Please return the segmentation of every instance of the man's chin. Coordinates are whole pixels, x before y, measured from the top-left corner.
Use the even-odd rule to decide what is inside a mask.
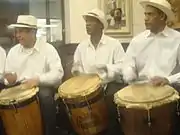
[[[146,25],[146,30],[150,30],[151,28],[147,26]]]
[[[19,44],[23,46],[24,47],[25,47],[24,43],[25,44],[24,42],[19,42]]]
[[[87,34],[89,35],[93,34],[91,32],[87,31]]]

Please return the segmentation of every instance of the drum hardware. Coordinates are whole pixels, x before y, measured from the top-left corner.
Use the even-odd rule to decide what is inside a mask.
[[[59,105],[56,105],[56,114],[59,114],[60,113],[60,109]]]
[[[88,101],[87,97],[86,96],[85,94],[84,98],[85,96],[85,100],[86,102],[91,115],[92,115],[92,108]]]
[[[148,109],[147,113],[148,113],[147,117],[148,115],[148,123],[149,129],[151,127],[152,123],[150,110]]]
[[[18,113],[16,106],[15,107],[16,100],[12,100],[11,102],[10,100],[10,106],[11,104],[14,109],[16,114],[17,113]]]
[[[87,105],[89,112],[88,110],[90,117],[92,123],[93,121],[94,126],[95,124],[93,119],[95,118],[93,118],[92,109],[91,105],[90,105],[86,95],[84,96],[85,98],[85,102],[86,100]],[[90,130],[89,133],[91,133]],[[95,129],[96,131],[96,128]]]
[[[69,118],[72,119],[72,115],[70,110],[68,106],[64,100],[63,98],[62,100],[66,108]]]
[[[118,108],[118,105],[117,108],[116,106],[118,115],[117,114],[118,119],[117,117],[119,124],[121,121],[121,116],[120,112]]]
[[[27,130],[29,129],[28,125],[27,120],[24,119],[25,126]]]
[[[180,115],[180,111],[179,100],[175,101],[177,102],[176,111],[176,113],[179,117]]]
[[[107,85],[103,86],[102,87],[104,95],[104,97],[106,97],[108,92],[107,89]]]
[[[37,94],[36,97],[36,103],[39,104],[39,99]]]
[[[15,113],[19,113],[18,112],[16,105],[15,106],[16,100],[12,100],[11,102],[10,100],[10,103],[13,107],[15,111]],[[28,125],[26,120],[22,120],[26,123],[25,124],[26,129],[28,129]]]

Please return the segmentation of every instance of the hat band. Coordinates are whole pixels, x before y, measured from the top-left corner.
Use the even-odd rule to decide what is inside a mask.
[[[16,24],[29,26],[30,27],[38,27],[35,25],[31,25],[23,23],[16,23]]]

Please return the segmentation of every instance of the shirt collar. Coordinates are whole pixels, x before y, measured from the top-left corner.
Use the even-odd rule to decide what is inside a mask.
[[[100,41],[98,45],[98,46],[101,45],[105,45],[106,43],[106,37],[103,33]],[[93,45],[91,41],[89,37],[88,42],[90,46],[94,46]]]
[[[40,45],[41,45],[39,40],[37,39],[34,46],[34,48],[38,53],[40,50]]]
[[[34,50],[38,52],[40,51],[40,44],[38,39],[37,38],[34,46],[32,50]],[[22,52],[23,52],[25,48],[21,45],[20,44],[21,48],[20,47],[21,51]]]
[[[151,37],[157,35],[162,35],[166,37],[170,36],[169,35],[169,27],[166,26],[163,31],[160,32],[156,34],[152,33],[149,29],[148,32],[147,30],[146,37]]]

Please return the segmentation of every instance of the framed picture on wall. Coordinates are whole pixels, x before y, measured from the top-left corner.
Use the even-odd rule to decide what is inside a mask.
[[[180,0],[166,0],[171,4],[172,8],[173,13],[174,11],[175,18],[174,22],[168,22],[168,25],[173,28],[178,30],[179,32],[180,30]]]
[[[105,34],[109,35],[110,36],[117,38],[122,37],[132,37],[133,33],[133,13],[132,7],[133,8],[132,4],[132,0],[98,0],[98,5],[100,9],[104,11],[107,20],[108,26],[106,30],[105,29]]]

